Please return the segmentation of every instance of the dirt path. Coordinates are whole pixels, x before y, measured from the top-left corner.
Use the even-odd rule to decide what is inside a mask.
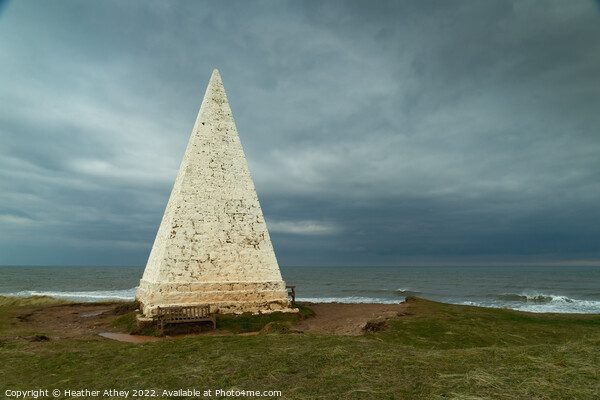
[[[331,334],[357,336],[363,334],[363,329],[367,322],[377,319],[393,318],[405,314],[408,306],[408,303],[393,304],[359,303],[355,304],[337,303],[302,303],[315,311],[316,316],[305,320],[294,326],[294,329],[313,334]]]

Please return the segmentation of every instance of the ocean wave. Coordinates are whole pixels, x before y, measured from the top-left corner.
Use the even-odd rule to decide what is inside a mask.
[[[522,304],[512,307],[515,310],[539,313],[585,313],[600,314],[600,301],[586,300],[574,300],[571,302],[564,302],[562,303],[558,302],[542,304]]]
[[[22,291],[10,293],[0,293],[0,295],[7,296],[20,296],[24,297],[35,296],[46,296],[77,301],[91,302],[103,300],[133,300],[137,291],[137,287],[121,290],[80,291]]]
[[[568,299],[571,301],[564,301],[555,297],[555,301],[541,302],[522,302],[491,301],[487,300],[479,301],[463,301],[451,302],[455,304],[468,305],[482,307],[501,308],[505,308],[522,311],[537,313],[563,313],[586,314],[600,314],[600,301],[594,300],[586,300]]]
[[[401,288],[397,289],[381,288],[376,289],[370,288],[361,289],[353,288],[342,288],[336,290],[336,294],[340,297],[344,298],[349,297],[357,297],[374,298],[396,296],[404,297],[411,296],[419,296],[422,292],[410,289],[411,288]]]
[[[507,293],[505,294],[501,294],[496,296],[499,300],[504,301],[527,303],[545,304],[548,303],[572,303],[577,301],[566,296],[549,294],[531,293],[513,294],[515,293]]]
[[[399,288],[395,290],[395,293],[399,296],[405,297],[408,296],[416,296],[421,294],[422,292],[410,289],[411,288]]]
[[[8,293],[0,293],[3,296],[20,296],[24,297],[35,296],[47,296],[77,301],[91,302],[105,300],[133,300],[137,291],[137,287],[123,290],[82,291],[23,291]],[[347,297],[313,297],[297,298],[296,301],[319,303],[330,303],[334,302],[343,303],[372,303],[395,304],[401,303],[404,300],[371,297],[353,296]]]

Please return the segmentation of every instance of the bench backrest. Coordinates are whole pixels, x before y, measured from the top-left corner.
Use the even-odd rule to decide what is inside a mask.
[[[193,320],[203,318],[208,318],[211,316],[210,309],[210,305],[200,305],[196,306],[185,306],[163,307],[157,307],[157,316],[164,319],[168,321],[182,321]]]

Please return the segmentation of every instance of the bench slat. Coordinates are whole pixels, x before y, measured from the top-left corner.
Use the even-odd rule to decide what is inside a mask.
[[[210,312],[210,305],[198,305],[196,306],[179,306],[157,307],[155,320],[160,327],[162,333],[164,333],[164,325],[171,323],[199,322],[204,321],[211,321],[216,330],[216,319],[215,314]]]

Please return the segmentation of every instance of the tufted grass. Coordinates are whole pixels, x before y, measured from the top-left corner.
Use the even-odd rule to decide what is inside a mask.
[[[0,390],[3,395],[6,389],[58,388],[63,389],[155,389],[161,398],[177,398],[161,395],[164,389],[195,389],[280,390],[284,399],[469,399],[567,399],[594,400],[600,398],[600,315],[532,314],[514,311],[442,304],[414,298],[410,301],[409,315],[390,321],[388,330],[356,337],[294,334],[267,334],[251,336],[192,337],[137,344],[117,342],[92,335],[42,342],[15,342],[8,312],[1,311],[19,306],[0,306],[0,342]]]

